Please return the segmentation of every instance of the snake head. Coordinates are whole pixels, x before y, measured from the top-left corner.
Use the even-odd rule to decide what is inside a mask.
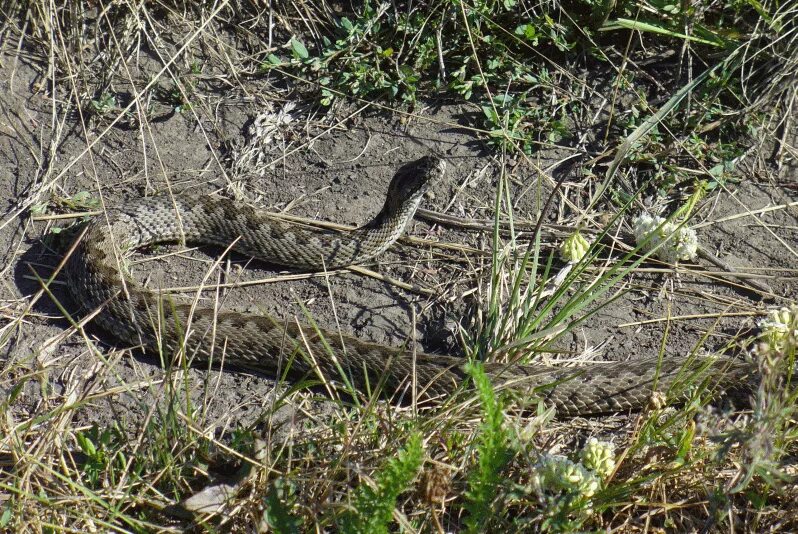
[[[385,208],[389,212],[394,212],[402,211],[412,206],[412,211],[414,211],[431,184],[436,180],[443,176],[446,166],[445,160],[436,156],[425,156],[417,160],[402,166],[393,177],[388,189]]]

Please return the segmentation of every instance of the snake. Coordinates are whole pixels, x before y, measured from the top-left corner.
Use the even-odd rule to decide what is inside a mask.
[[[336,331],[329,331],[288,318],[244,312],[147,289],[131,275],[126,258],[137,249],[170,242],[222,247],[275,265],[305,271],[329,270],[360,264],[378,257],[405,232],[428,189],[445,175],[446,162],[442,157],[428,155],[401,166],[390,182],[382,210],[366,224],[347,233],[290,224],[265,211],[217,195],[165,194],[138,198],[94,217],[72,245],[66,266],[69,292],[86,313],[93,314],[93,322],[119,340],[153,354],[183,357],[192,364],[202,363],[297,380],[318,380],[350,385],[357,392],[368,394],[378,392],[392,399],[412,399],[416,402],[441,402],[461,391],[475,390],[467,357],[427,353],[410,346],[393,346],[370,342]],[[496,390],[508,389],[526,399],[539,399],[563,417],[591,416],[644,410],[654,397],[679,390],[679,385],[700,379],[705,385],[725,391],[749,388],[753,366],[730,356],[692,358],[644,355],[637,358],[576,367],[526,362],[485,361],[480,365]]]

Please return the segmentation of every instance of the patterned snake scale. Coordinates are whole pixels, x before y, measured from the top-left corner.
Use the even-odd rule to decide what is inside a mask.
[[[181,349],[196,362],[222,362],[235,368],[279,376],[288,368],[288,376],[316,378],[319,371],[326,379],[341,381],[341,370],[360,392],[381,383],[386,395],[406,394],[414,377],[419,399],[430,400],[448,396],[468,381],[463,358],[424,353],[362,341],[354,337],[298,325],[296,321],[203,306],[188,299],[161,296],[144,288],[129,275],[123,259],[133,249],[163,242],[182,242],[217,245],[282,266],[306,270],[332,269],[368,261],[386,250],[405,231],[430,183],[442,177],[446,166],[442,159],[428,156],[402,167],[392,179],[384,206],[375,219],[349,234],[289,225],[243,204],[212,196],[156,196],[137,200],[92,219],[66,267],[72,296],[88,312],[99,310],[95,322],[125,343],[140,345],[157,355],[159,349],[171,356]],[[528,395],[536,395],[557,409],[558,416],[582,416],[639,410],[648,404],[654,391],[663,392],[696,371],[714,381],[723,380],[724,388],[733,388],[750,381],[751,366],[725,358],[690,362],[680,358],[666,358],[658,367],[656,358],[645,358],[577,368],[489,363],[484,368],[496,386],[515,388]]]

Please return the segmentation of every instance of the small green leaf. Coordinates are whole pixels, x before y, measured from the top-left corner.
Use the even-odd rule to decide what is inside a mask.
[[[267,59],[268,63],[272,65],[281,65],[282,61],[279,57],[274,54],[268,54]]]
[[[290,42],[294,56],[299,59],[306,59],[309,57],[309,53],[304,44],[296,38],[292,37]]]
[[[10,507],[6,507],[3,511],[2,515],[0,515],[0,527],[4,527],[7,526],[11,519],[12,515],[12,513]]]
[[[79,445],[82,450],[89,456],[93,458],[96,457],[97,452],[96,448],[91,440],[82,433],[77,433],[76,437]]]
[[[5,402],[7,406],[14,403],[19,395],[23,390],[24,387],[27,382],[27,379],[21,379],[18,383],[14,385]]]
[[[495,124],[498,123],[498,116],[496,111],[490,106],[484,105],[486,106],[482,106],[482,110],[485,116],[490,122]]]
[[[683,465],[687,462],[688,456],[692,448],[694,438],[696,429],[694,422],[691,422],[685,430],[681,434],[679,441],[679,447],[676,456],[676,460],[678,464]]]
[[[334,94],[330,91],[327,89],[322,88],[321,92],[322,98],[321,97],[320,103],[324,106],[330,106],[334,98]]]
[[[530,41],[536,41],[537,35],[537,30],[533,24],[525,24],[518,26],[515,30],[514,34],[521,36]]]
[[[72,201],[76,203],[81,203],[85,202],[90,199],[91,195],[88,191],[80,191],[76,193],[72,196]]]
[[[408,65],[402,65],[399,67],[399,71],[403,80],[407,83],[416,83],[419,79],[419,74],[413,68]]]
[[[767,496],[760,493],[755,490],[750,490],[745,494],[754,509],[758,510],[762,510],[766,506],[767,502]]]
[[[48,204],[46,203],[38,203],[40,204],[36,204],[31,207],[31,213],[34,215],[39,215],[44,214],[47,210]]]

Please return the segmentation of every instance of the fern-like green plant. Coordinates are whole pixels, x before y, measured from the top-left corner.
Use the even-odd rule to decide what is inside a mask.
[[[508,435],[504,425],[504,417],[501,404],[481,363],[470,363],[465,367],[471,377],[478,392],[484,416],[477,447],[478,465],[469,480],[466,507],[468,514],[466,521],[467,532],[485,532],[491,519],[495,517],[493,503],[497,493],[497,488],[500,484],[500,471],[509,459]]]
[[[275,532],[282,534],[290,534],[299,533],[302,525],[300,519],[291,512],[296,500],[295,488],[293,483],[282,479],[277,479],[271,486],[265,498],[266,507],[264,513],[264,517],[269,527]]]
[[[416,476],[422,463],[423,453],[420,434],[414,433],[410,437],[405,448],[399,451],[397,457],[390,460],[374,475],[374,486],[363,483],[357,490],[352,502],[352,509],[344,515],[341,526],[344,533],[350,534],[372,534],[387,533],[398,496],[405,491]]]

